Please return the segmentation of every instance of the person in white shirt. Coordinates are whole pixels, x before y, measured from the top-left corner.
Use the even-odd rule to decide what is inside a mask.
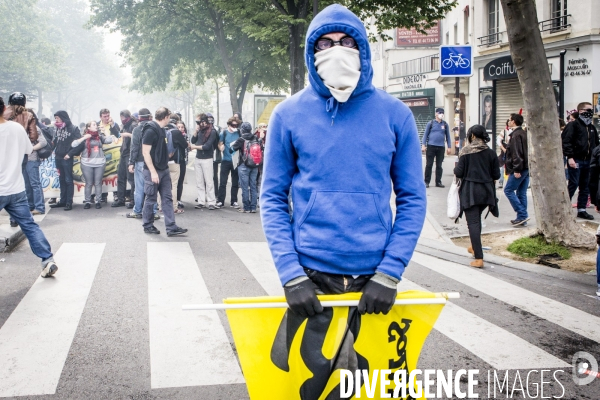
[[[0,210],[5,209],[11,218],[16,221],[27,238],[34,254],[42,259],[42,271],[41,276],[45,278],[54,275],[58,269],[53,257],[50,245],[41,229],[34,220],[29,208],[21,166],[23,161],[23,157],[32,153],[33,147],[24,128],[18,123],[6,120],[2,117],[5,107],[4,100],[0,96]]]

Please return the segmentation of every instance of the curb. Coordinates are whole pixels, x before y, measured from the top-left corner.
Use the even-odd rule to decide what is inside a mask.
[[[437,221],[430,213],[427,209],[426,216],[426,217],[428,221],[444,241],[449,244],[454,244],[451,239],[443,228]]]
[[[0,225],[0,252],[5,252],[10,251],[16,247],[25,237],[20,227],[13,228],[8,225]]]

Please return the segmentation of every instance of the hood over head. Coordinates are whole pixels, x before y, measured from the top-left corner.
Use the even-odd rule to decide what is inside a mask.
[[[371,55],[367,32],[363,24],[357,16],[345,7],[335,4],[327,7],[320,12],[312,21],[307,32],[305,46],[305,60],[308,72],[310,85],[321,96],[327,99],[333,98],[330,91],[324,84],[315,67],[315,54],[314,47],[317,39],[323,35],[334,32],[343,32],[355,39],[359,51],[361,66],[361,75],[359,80],[357,86],[350,97],[350,100],[369,93],[374,90],[372,83],[373,72],[371,62]]]
[[[55,113],[54,112],[54,116],[58,116],[66,125],[67,127],[71,125],[72,125],[72,123],[69,116],[67,112],[63,110],[60,110]]]

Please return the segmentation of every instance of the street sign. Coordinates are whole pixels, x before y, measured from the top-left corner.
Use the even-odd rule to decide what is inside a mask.
[[[440,48],[440,77],[468,77],[473,75],[473,50],[472,46],[466,45],[442,45]]]

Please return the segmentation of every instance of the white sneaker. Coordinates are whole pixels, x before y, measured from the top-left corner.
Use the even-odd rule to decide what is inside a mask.
[[[46,265],[44,269],[42,270],[41,277],[45,278],[49,277],[53,275],[57,272],[58,268],[55,262],[53,261],[49,261]]]
[[[233,202],[235,203],[232,203],[230,207],[238,209],[240,208],[239,204],[237,202]]]
[[[217,202],[216,205],[216,207],[220,208],[223,207],[223,203],[219,202]]]

